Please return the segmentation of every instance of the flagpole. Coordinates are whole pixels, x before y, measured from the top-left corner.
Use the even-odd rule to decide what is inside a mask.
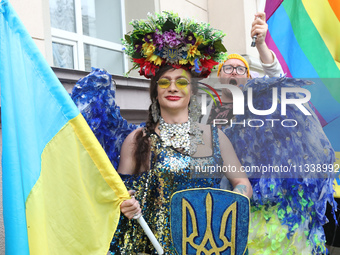
[[[256,0],[256,12],[257,14],[260,10],[260,12],[264,12],[266,3],[266,0]],[[256,44],[257,34],[253,36],[252,39],[251,47],[255,47]]]
[[[265,11],[266,1],[267,0],[260,0],[256,3],[258,3],[257,6],[257,11],[260,12],[264,12]]]
[[[158,254],[162,255],[163,254],[164,254],[163,248],[161,246],[154,235],[146,222],[143,217],[141,213],[133,217],[133,219],[136,219],[141,226],[151,242],[156,250]]]

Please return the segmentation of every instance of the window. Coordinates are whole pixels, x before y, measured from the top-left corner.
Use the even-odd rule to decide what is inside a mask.
[[[121,39],[125,33],[124,0],[50,0],[50,10],[53,58],[54,66],[65,68],[91,71],[91,67],[98,67],[105,68],[109,73],[122,75],[126,70],[126,62],[122,48]]]

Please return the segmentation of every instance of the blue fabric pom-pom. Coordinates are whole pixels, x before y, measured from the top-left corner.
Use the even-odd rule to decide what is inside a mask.
[[[111,75],[104,70],[105,69],[92,68],[92,72],[85,77],[79,80],[73,89],[71,97],[77,106],[107,154],[113,165],[117,170],[119,163],[119,159],[121,147],[123,142],[128,135],[139,126],[133,124],[129,124],[120,114],[120,107],[116,104],[115,99],[114,81]]]

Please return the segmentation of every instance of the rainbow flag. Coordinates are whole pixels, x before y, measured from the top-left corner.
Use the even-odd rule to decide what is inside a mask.
[[[340,164],[340,135],[339,131],[340,123],[340,0],[268,0],[265,9],[269,30],[266,38],[267,46],[275,52],[285,72],[289,77],[313,79],[317,86],[311,86],[310,90],[312,95],[311,102],[319,118],[325,132],[336,152],[337,161],[334,166],[340,172],[338,168]],[[340,197],[340,178],[339,175],[335,182],[336,196]]]
[[[106,254],[120,217],[120,203],[129,196],[123,183],[111,164],[104,151],[67,93],[43,57],[8,1],[2,0],[0,4],[0,69],[3,152],[2,156],[3,200],[6,250],[6,254],[47,254]]]

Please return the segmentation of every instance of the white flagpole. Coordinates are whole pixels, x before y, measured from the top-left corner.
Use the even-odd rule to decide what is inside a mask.
[[[257,0],[257,12],[263,12],[265,11],[266,1],[267,0]]]
[[[266,3],[266,0],[256,0],[256,13],[260,12],[264,12]],[[252,40],[251,47],[255,47],[256,43],[257,35],[254,35],[252,38]]]
[[[163,248],[161,246],[154,235],[144,219],[141,213],[137,215],[132,218],[137,219],[138,222],[141,226],[151,242],[155,248],[158,254],[162,255],[163,254],[164,254]]]

